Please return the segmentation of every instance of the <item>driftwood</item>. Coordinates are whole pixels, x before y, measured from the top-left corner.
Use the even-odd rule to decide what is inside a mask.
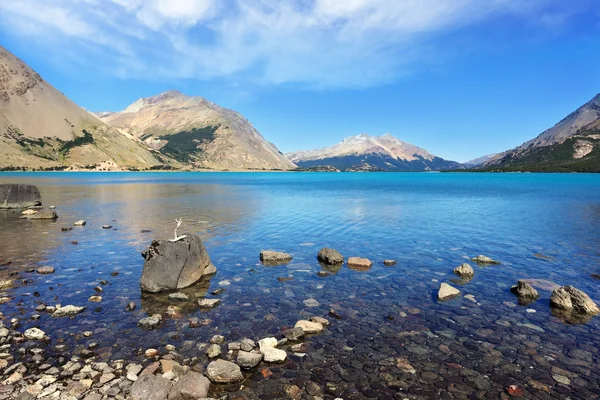
[[[185,238],[186,236],[187,235],[178,236],[177,230],[181,225],[183,220],[181,217],[180,219],[176,219],[176,226],[174,232],[174,239],[168,240],[171,242],[176,242]]]

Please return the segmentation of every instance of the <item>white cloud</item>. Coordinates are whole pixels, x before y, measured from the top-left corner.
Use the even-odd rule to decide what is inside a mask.
[[[297,83],[312,87],[366,87],[392,81],[420,66],[441,48],[440,39],[450,32],[496,16],[511,15],[528,20],[559,0],[391,0],[117,0],[111,2],[103,0],[22,0],[0,2],[0,19],[4,33],[32,37],[42,48],[46,42],[59,43],[60,48],[47,47],[47,51],[59,52],[66,47],[75,48],[82,54],[81,62],[85,63],[87,54],[103,59],[101,69],[123,77],[212,79],[219,78],[263,84]],[[560,18],[561,14],[553,10],[553,18]]]

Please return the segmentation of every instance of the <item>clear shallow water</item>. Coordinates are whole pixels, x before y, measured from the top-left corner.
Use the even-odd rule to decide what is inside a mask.
[[[519,306],[509,287],[521,278],[543,279],[560,285],[573,284],[600,302],[600,282],[589,275],[600,272],[600,176],[579,174],[462,174],[194,173],[0,173],[0,181],[38,184],[45,205],[57,205],[58,222],[20,220],[17,212],[0,212],[0,259],[13,262],[1,272],[5,276],[15,271],[33,283],[4,292],[14,299],[0,307],[5,316],[22,318],[22,329],[39,325],[52,339],[52,344],[65,343],[74,354],[95,342],[100,358],[142,360],[140,349],[174,344],[185,358],[200,357],[200,363],[208,363],[198,346],[215,334],[223,334],[228,341],[276,335],[299,319],[312,315],[326,316],[334,308],[344,319],[334,320],[324,333],[307,339],[308,355],[271,368],[274,373],[266,380],[258,369],[249,373],[245,384],[263,398],[278,398],[285,383],[304,385],[313,380],[331,396],[393,398],[394,394],[439,398],[479,396],[496,399],[509,383],[524,386],[527,398],[597,398],[600,394],[599,316],[585,324],[571,325],[552,314],[548,306],[550,291],[538,286],[541,298],[528,306]],[[170,318],[165,311],[171,303],[160,297],[142,297],[138,289],[143,261],[139,253],[154,239],[172,237],[175,217],[185,219],[181,230],[199,234],[219,272],[214,278],[188,290],[191,295],[225,287],[220,307],[206,312],[189,305]],[[316,275],[322,269],[315,256],[324,245],[338,249],[344,256],[363,256],[374,260],[374,266],[364,273],[344,267],[323,278]],[[39,321],[28,320],[39,303],[87,305],[87,311],[73,319],[54,319],[43,313]],[[503,261],[501,266],[477,267],[473,281],[453,283],[452,269],[480,253]],[[266,267],[257,262],[261,248],[290,252],[295,259],[286,266]],[[475,297],[477,303],[463,298],[441,303],[434,299],[440,282],[448,282]],[[135,326],[141,317],[161,311],[166,321],[157,331],[145,332]],[[107,280],[101,304],[87,302],[101,279]],[[56,266],[56,274],[43,276],[23,272],[42,265]],[[417,374],[404,374],[394,365],[403,356],[415,369]],[[64,233],[59,229],[83,218],[88,226]],[[188,328],[190,316],[208,321],[202,328]],[[570,385],[558,384],[552,375],[569,376]],[[387,268],[380,263],[387,258],[397,259],[398,265]],[[135,312],[123,311],[129,300],[139,304]],[[302,301],[316,298],[319,307],[307,307]],[[83,338],[82,331],[95,331],[93,338]],[[117,230],[101,230],[103,224],[111,224]],[[293,277],[292,281],[280,282],[278,277]]]

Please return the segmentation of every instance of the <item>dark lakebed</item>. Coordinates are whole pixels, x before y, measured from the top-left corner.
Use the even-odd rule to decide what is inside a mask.
[[[0,305],[5,325],[13,318],[19,319],[19,331],[39,326],[51,339],[43,344],[25,342],[11,347],[14,361],[34,364],[29,347],[43,348],[44,363],[59,366],[91,348],[98,361],[125,360],[148,365],[144,350],[152,347],[167,355],[166,345],[173,345],[184,362],[207,366],[206,345],[213,335],[223,335],[227,342],[248,338],[280,337],[283,330],[310,316],[323,316],[331,322],[322,333],[305,337],[303,354],[295,354],[284,344],[289,356],[284,364],[263,364],[245,373],[241,384],[211,386],[211,395],[263,399],[288,398],[285,388],[294,385],[301,389],[301,398],[386,399],[503,398],[509,385],[519,386],[521,398],[569,398],[594,399],[600,397],[600,316],[575,324],[553,314],[548,301],[554,285],[574,285],[600,303],[600,281],[591,276],[600,273],[600,174],[355,173],[0,173],[0,182],[37,184],[45,206],[55,205],[59,218],[54,222],[19,219],[19,211],[0,211],[0,265],[0,278],[27,282],[1,291],[9,300]],[[193,297],[219,297],[222,303],[212,310],[200,310],[195,303],[170,302],[165,295],[141,295],[139,284],[144,259],[139,254],[155,239],[172,239],[176,218],[184,218],[180,233],[189,232],[201,236],[218,274],[183,291]],[[320,247],[337,248],[345,257],[362,256],[375,262],[367,271],[321,266],[316,257]],[[533,279],[541,298],[527,306],[519,305],[510,288],[518,279]],[[74,318],[56,318],[35,309],[39,304],[88,306]],[[288,252],[294,257],[288,265],[266,266],[259,262],[259,252],[266,249]],[[463,291],[460,297],[442,303],[435,298],[441,282],[447,282]],[[159,312],[164,319],[157,330],[145,331],[136,326],[140,319]],[[451,270],[466,261],[476,270],[472,281],[461,281]],[[502,265],[478,266],[468,260],[482,253],[501,261]],[[54,274],[42,275],[25,271],[44,266],[55,267]],[[102,302],[88,302],[102,280]],[[202,326],[190,328],[189,318],[197,318]],[[383,266],[384,258],[398,261],[395,266]],[[81,218],[88,222],[85,227],[72,227]],[[132,300],[138,307],[133,311],[124,310]],[[221,287],[226,290],[217,296],[210,294]]]

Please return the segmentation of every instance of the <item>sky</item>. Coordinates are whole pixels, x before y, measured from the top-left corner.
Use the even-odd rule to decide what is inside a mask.
[[[126,0],[4,0],[0,2],[0,44],[29,64],[47,81],[81,106],[91,111],[119,111],[139,98],[151,96],[171,89],[206,98],[218,104],[241,112],[266,138],[284,152],[332,146],[346,137],[363,133],[379,136],[388,133],[444,158],[464,162],[483,155],[504,151],[537,136],[600,92],[600,3],[596,0]]]

